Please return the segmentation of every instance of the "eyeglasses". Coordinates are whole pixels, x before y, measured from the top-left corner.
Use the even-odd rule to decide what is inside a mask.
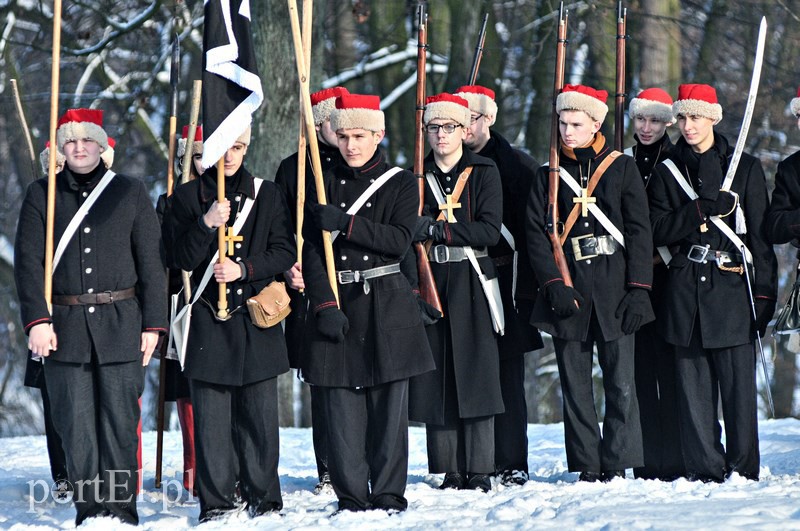
[[[477,122],[480,118],[484,117],[484,114],[476,114],[478,115],[471,116],[471,118],[470,123],[473,124]]]
[[[429,124],[425,126],[425,130],[430,134],[437,134],[441,128],[446,134],[451,134],[459,127],[463,126],[459,124],[445,124],[441,125],[437,124]]]

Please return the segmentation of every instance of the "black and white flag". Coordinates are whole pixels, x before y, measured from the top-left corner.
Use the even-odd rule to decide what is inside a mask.
[[[263,101],[263,92],[257,66],[251,34],[250,0],[204,0],[203,77],[202,97],[204,144],[202,166],[206,168],[215,165],[251,123],[253,113]]]

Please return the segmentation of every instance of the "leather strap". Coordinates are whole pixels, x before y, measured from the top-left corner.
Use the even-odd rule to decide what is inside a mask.
[[[587,188],[587,197],[591,197],[599,181],[609,167],[622,153],[615,150],[610,153],[601,163],[596,169],[589,181]],[[579,215],[581,209],[581,205],[576,203],[570,213],[566,221],[564,230],[560,237],[562,245],[563,246]]]
[[[452,202],[457,202],[462,194],[474,166],[468,166],[459,176],[458,178],[452,194],[451,193]],[[445,212],[441,211],[436,221],[441,221],[445,220]],[[435,194],[435,188],[431,187]],[[431,180],[429,178],[429,184],[431,184]]]
[[[135,287],[129,288],[117,291],[107,291],[92,293],[86,293],[78,295],[53,295],[52,302],[55,305],[67,306],[84,305],[101,305],[110,304],[135,297],[136,292]]]

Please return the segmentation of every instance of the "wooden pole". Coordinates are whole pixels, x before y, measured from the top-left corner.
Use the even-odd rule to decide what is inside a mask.
[[[217,315],[220,319],[225,320],[229,318],[227,298],[227,284],[223,282],[218,284],[218,310]],[[220,203],[225,201],[225,175],[224,170],[225,154],[219,160],[217,164],[217,201]],[[218,258],[218,263],[223,263],[226,259],[226,224],[222,224],[217,230],[219,255]]]
[[[300,32],[299,16],[298,16],[296,0],[287,0],[289,9],[295,53],[298,75],[301,88],[301,101],[306,129],[306,134],[311,152],[312,164],[317,194],[318,203],[322,205],[327,204],[321,166],[320,157],[310,100],[309,88],[309,80],[307,75]],[[339,300],[337,282],[333,254],[332,242],[329,231],[323,231],[323,242],[327,273],[331,288],[338,304]]]
[[[55,202],[56,180],[56,156],[58,151],[57,146],[56,134],[58,115],[58,104],[60,80],[60,52],[61,30],[61,18],[62,4],[61,0],[54,0],[53,9],[53,31],[52,50],[51,83],[50,128],[49,132],[50,144],[48,167],[48,178],[46,220],[46,228],[44,280],[44,294],[48,310],[52,315],[52,284],[53,262]]]
[[[302,228],[304,220],[305,188],[307,149],[307,142],[305,128],[305,119],[304,112],[301,105],[298,144],[297,185],[296,210],[296,234],[297,260],[298,264],[302,264],[302,251],[303,243]],[[311,47],[313,23],[312,24],[313,0],[303,0],[303,13],[302,44],[305,61],[305,77],[310,80],[311,56]]]
[[[39,172],[36,167],[36,157],[30,133],[22,104],[17,82],[16,78],[11,80],[11,85],[20,126],[25,136],[26,141],[30,158],[31,170],[31,179],[35,180]]]
[[[194,80],[193,87],[190,114],[190,119],[186,147],[181,167],[182,169],[181,184],[185,184],[190,180],[193,151],[193,139],[195,138],[197,127],[201,102],[201,96],[202,80]],[[189,304],[191,300],[192,291],[189,272],[183,270],[181,273],[185,303]]]

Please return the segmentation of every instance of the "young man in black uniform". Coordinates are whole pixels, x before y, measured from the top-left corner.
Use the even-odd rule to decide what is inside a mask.
[[[652,274],[652,241],[645,188],[633,158],[612,150],[599,130],[608,110],[606,92],[582,85],[566,85],[557,99],[556,109],[559,115],[561,179],[558,196],[558,210],[565,225],[561,240],[574,287],[568,287],[555,263],[546,231],[548,207],[548,168],[540,169],[528,202],[528,250],[532,265],[543,291],[534,308],[532,323],[553,336],[563,396],[566,452],[569,470],[580,472],[580,481],[610,480],[625,476],[625,469],[643,466],[638,404],[634,391],[634,334],[642,324],[654,320],[649,298]],[[598,425],[592,389],[592,358],[595,344],[602,371],[606,405],[602,433]]]
[[[312,112],[316,128],[321,167],[324,172],[343,162],[337,143],[336,134],[330,124],[330,115],[335,107],[335,101],[338,96],[349,93],[344,87],[332,87],[311,94]],[[290,269],[284,273],[291,299],[292,312],[286,320],[285,332],[290,364],[294,368],[299,367],[300,353],[305,340],[306,330],[307,300],[301,290],[305,289],[301,264],[296,261]],[[330,476],[327,465],[326,434],[325,417],[321,408],[321,402],[317,388],[310,386],[311,402],[312,436],[319,481],[313,492],[317,494],[330,487]],[[295,153],[281,161],[275,177],[275,182],[283,193],[289,209],[293,228],[296,227],[297,205],[297,181],[298,153]],[[309,149],[307,155],[305,176],[307,184],[313,180],[312,163]]]
[[[491,303],[497,312],[502,312],[502,303],[497,299],[488,300],[473,262],[477,264],[487,282],[496,281],[496,269],[486,249],[498,243],[502,216],[502,187],[495,163],[462,147],[470,117],[468,101],[460,97],[445,93],[427,98],[423,121],[431,151],[423,162],[426,177],[425,208],[439,218],[424,216],[418,222],[414,237],[416,241],[432,240],[428,257],[442,304],[444,316],[426,328],[437,370],[412,379],[410,410],[411,419],[426,424],[428,461],[430,473],[446,473],[441,488],[472,489],[486,492],[491,489],[491,475],[495,473],[494,416],[504,411],[499,374],[499,358],[494,322],[499,315],[492,315]]]
[[[476,154],[493,160],[498,168],[503,189],[503,222],[500,241],[488,251],[497,269],[505,321],[505,332],[499,337],[500,375],[505,412],[495,417],[495,463],[498,477],[504,485],[523,484],[528,478],[527,404],[525,398],[525,353],[544,347],[539,332],[528,323],[538,288],[528,257],[524,226],[526,203],[539,163],[526,153],[512,147],[506,139],[495,130],[489,128],[495,124],[498,109],[494,91],[483,86],[474,85],[457,88],[456,95],[468,100],[471,119],[466,131],[465,146]]]
[[[53,421],[66,454],[68,479],[75,488],[76,526],[88,518],[110,515],[135,526],[139,521],[136,506],[139,399],[144,387],[144,371],[160,335],[166,332],[166,286],[157,217],[143,182],[109,171],[100,156],[108,147],[108,137],[102,126],[102,110],[70,109],[58,121],[57,150],[65,155],[65,165],[56,178],[52,315],[44,297],[44,267],[47,179],[40,179],[30,185],[21,209],[15,245],[15,278],[31,356],[45,358],[44,373]],[[93,202],[85,216],[78,209],[91,198]]]
[[[408,378],[433,369],[433,362],[413,291],[398,265],[409,248],[417,216],[417,182],[411,173],[389,165],[378,146],[384,136],[384,117],[378,96],[345,94],[338,97],[330,119],[345,163],[329,170],[324,176],[327,205],[317,203],[313,184],[308,192],[308,223],[304,225],[303,273],[310,304],[307,329],[308,343],[301,353],[300,366],[303,379],[316,387],[322,401],[328,436],[328,465],[332,486],[338,498],[340,511],[383,510],[391,512],[405,510],[408,457]],[[337,273],[338,303],[327,277],[322,242],[322,230],[334,232],[333,255]]]
[[[776,256],[765,235],[765,218],[769,204],[763,170],[759,160],[743,152],[732,182],[726,177],[733,149],[725,137],[714,132],[714,125],[723,118],[714,87],[701,84],[682,84],[672,110],[682,135],[668,159],[657,166],[648,189],[655,245],[678,247],[669,264],[669,275],[662,304],[659,309],[658,328],[665,340],[675,346],[679,419],[682,451],[687,474],[690,479],[720,482],[735,472],[748,479],[758,480],[760,458],[758,449],[754,333],[763,335],[774,311],[777,287]],[[745,258],[750,272],[757,319],[753,322],[747,280],[743,275]],[[717,415],[720,397],[725,422],[726,448],[720,443],[721,430]]]
[[[660,338],[655,321],[644,325],[636,332],[635,345],[635,368],[636,390],[639,406],[643,448],[644,466],[634,469],[634,477],[645,479],[659,479],[671,481],[684,474],[677,415],[674,347]],[[630,101],[629,113],[634,129],[635,145],[626,149],[625,154],[634,157],[646,189],[649,184],[653,169],[657,164],[668,157],[673,146],[667,131],[674,121],[672,114],[672,99],[667,92],[659,88],[647,88]],[[653,256],[653,288],[651,292],[652,306],[658,307],[663,297],[668,271],[665,259],[669,261],[666,247],[657,250]]]
[[[288,210],[278,187],[270,182],[255,178],[242,164],[251,138],[249,127],[224,154],[225,201],[217,201],[217,168],[209,168],[197,179],[177,188],[165,217],[163,229],[168,264],[171,268],[192,271],[194,291],[208,270],[213,271],[213,281],[208,282],[198,301],[194,304],[186,351],[185,374],[189,379],[193,410],[197,472],[196,484],[200,500],[200,521],[211,520],[242,508],[236,506],[236,483],[240,483],[241,497],[251,517],[282,509],[278,465],[279,451],[277,397],[277,376],[289,370],[284,336],[280,326],[259,328],[254,325],[245,307],[247,299],[256,295],[294,262],[294,252]],[[234,244],[233,254],[220,262],[216,259],[218,226],[233,226],[240,215],[247,216],[237,235],[243,238]],[[227,284],[228,320],[218,320],[217,311],[219,293],[218,282]]]
[[[800,150],[783,160],[778,166],[775,178],[775,189],[772,195],[771,205],[767,216],[766,225],[767,236],[769,241],[774,244],[782,244],[791,242],[796,247],[800,247],[800,193]],[[800,88],[796,97],[790,101],[790,109],[797,122],[797,126],[800,127]]]

